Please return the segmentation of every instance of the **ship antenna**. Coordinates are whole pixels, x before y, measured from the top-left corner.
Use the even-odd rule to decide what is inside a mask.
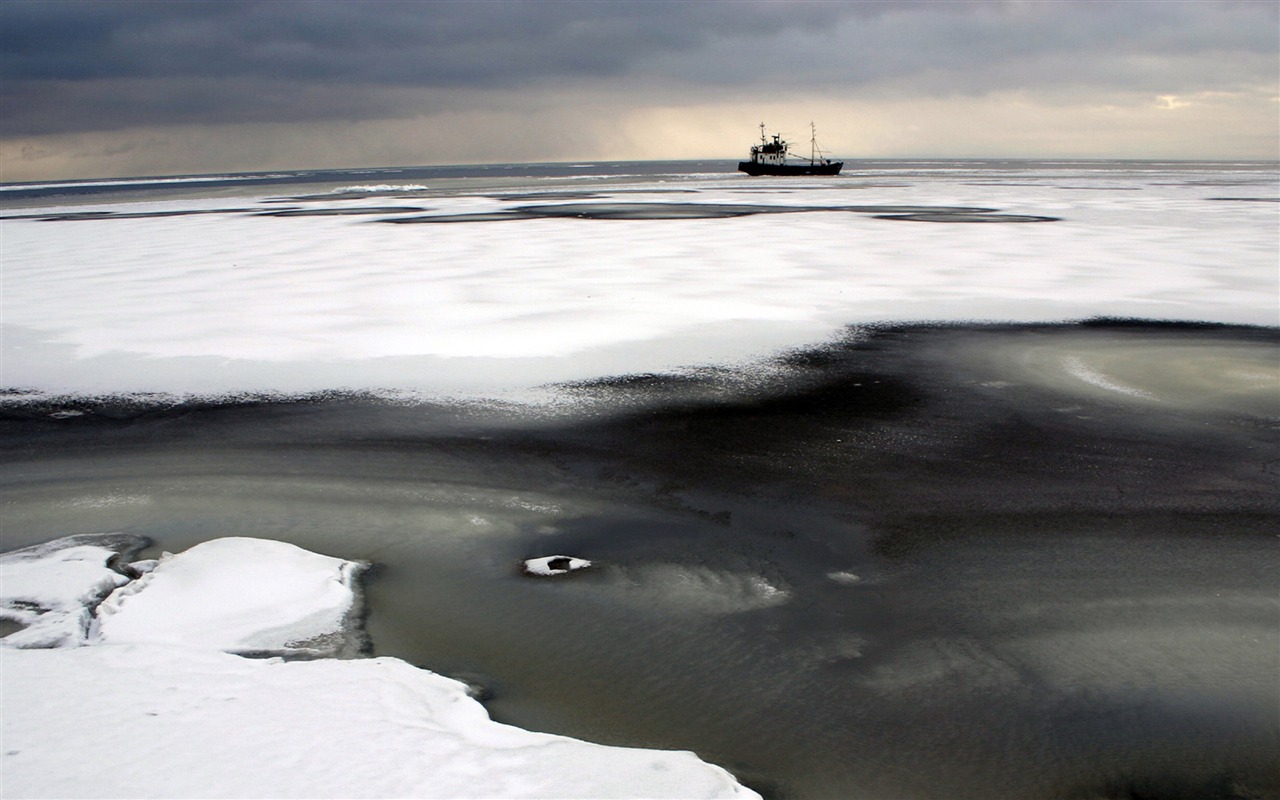
[[[767,142],[765,131],[765,123],[761,122],[760,124],[761,134],[761,140],[762,144],[766,144]]]

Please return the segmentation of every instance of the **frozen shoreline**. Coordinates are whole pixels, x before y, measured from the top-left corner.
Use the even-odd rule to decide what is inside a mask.
[[[392,658],[295,660],[246,658],[232,654],[333,655],[345,649],[335,643],[359,637],[351,612],[359,606],[354,580],[362,565],[310,553],[282,542],[242,538],[216,539],[142,567],[146,572],[132,581],[107,567],[122,538],[80,536],[2,555],[1,615],[29,626],[2,641],[4,794],[11,797],[583,797],[759,797],[722,770],[689,753],[608,747],[495,723],[462,684]],[[53,628],[65,634],[72,597],[82,602],[83,637],[33,635]],[[118,585],[99,605],[107,585]]]

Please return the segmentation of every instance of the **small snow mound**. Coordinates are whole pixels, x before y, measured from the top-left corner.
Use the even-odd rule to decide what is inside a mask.
[[[574,571],[587,568],[592,565],[591,561],[560,555],[529,559],[523,562],[523,570],[525,574],[540,577],[547,577],[561,575]]]
[[[233,537],[203,542],[178,555],[165,554],[153,568],[111,594],[98,608],[98,636],[110,643],[168,643],[242,653],[332,655],[358,648],[353,621],[359,606],[356,577],[366,565],[312,553],[285,542]]]

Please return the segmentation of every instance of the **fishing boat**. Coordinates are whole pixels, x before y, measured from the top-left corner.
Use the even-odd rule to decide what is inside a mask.
[[[764,123],[761,123],[761,143],[750,148],[750,160],[739,162],[738,170],[752,176],[768,175],[791,176],[818,175],[837,175],[843,166],[843,161],[832,161],[824,157],[816,142],[816,128],[811,122],[811,151],[807,162],[802,157],[788,162],[790,143],[782,139],[780,134],[774,134],[771,142],[766,136]]]

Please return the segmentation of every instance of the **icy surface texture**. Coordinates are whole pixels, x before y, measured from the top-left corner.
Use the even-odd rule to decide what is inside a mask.
[[[497,724],[467,695],[465,685],[392,659],[293,661],[246,659],[222,653],[156,645],[106,646],[4,653],[5,793],[14,797],[395,797],[450,798],[757,797],[725,772],[687,753],[606,747]],[[94,687],[93,691],[68,691],[69,687]]]
[[[92,608],[118,587],[130,579],[108,565],[113,559],[141,548],[146,542],[140,537],[121,535],[81,535],[66,537],[47,543],[0,554],[0,618],[19,623],[26,627],[0,640],[0,644],[9,647],[38,648],[74,646],[84,643],[93,623]]]
[[[365,565],[312,553],[289,543],[237,537],[207,541],[176,556],[167,554],[154,569],[112,593],[98,608],[99,637],[110,643],[164,643],[216,649],[236,653],[267,653],[323,655],[352,654],[357,636],[353,632],[360,605],[356,578]]]
[[[659,209],[805,207],[806,213],[757,213],[729,218],[634,219],[509,218],[529,204],[468,195],[431,197],[432,219],[496,219],[462,224],[381,224],[406,216],[357,214],[369,199],[307,199],[299,207],[313,216],[267,217],[210,199],[76,206],[77,218],[3,219],[5,366],[10,385],[56,393],[312,391],[343,387],[480,395],[556,382],[738,361],[828,339],[846,325],[907,320],[1061,321],[1104,316],[1276,325],[1276,240],[1273,204],[1214,200],[1216,172],[1081,171],[1044,174],[994,173],[983,181],[932,180],[913,185],[869,185],[849,177],[795,187],[780,197],[725,180],[683,183],[680,193],[646,185],[646,206]],[[957,224],[884,220],[852,209],[988,208],[982,219],[1052,216],[1060,221],[1035,224]],[[1235,176],[1262,196],[1274,195],[1274,172],[1261,169]],[[589,204],[538,205],[568,213],[629,199],[616,192]]]

